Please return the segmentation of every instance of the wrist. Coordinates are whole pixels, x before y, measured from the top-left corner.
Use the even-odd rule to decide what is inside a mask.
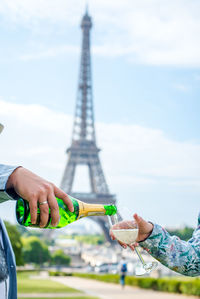
[[[22,167],[23,166],[20,166],[16,168],[9,177],[7,182],[6,185],[6,189],[10,189],[14,188],[14,190],[17,184],[17,180],[18,174]]]
[[[152,222],[148,221],[148,223],[147,232],[143,234],[143,238],[139,241],[140,242],[138,243],[143,242],[151,236],[149,235],[151,235],[154,228],[154,224]]]

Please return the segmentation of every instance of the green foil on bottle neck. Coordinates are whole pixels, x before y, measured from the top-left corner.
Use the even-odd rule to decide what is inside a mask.
[[[117,212],[117,207],[114,205],[104,205],[104,208],[106,211],[105,215],[107,215],[111,216],[116,214]]]

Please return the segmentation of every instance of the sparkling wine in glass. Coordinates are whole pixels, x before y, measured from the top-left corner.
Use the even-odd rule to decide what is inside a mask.
[[[119,218],[118,214],[116,214],[112,216],[108,216],[110,225],[112,230],[112,232],[115,237],[120,243],[128,245],[131,245],[135,243],[138,235],[138,229],[137,224],[132,221],[126,220],[128,221],[123,221],[124,225],[118,225],[119,223]],[[135,247],[135,251],[141,263],[141,267],[137,267],[135,270],[135,274],[138,276],[143,275],[149,273],[157,267],[158,263],[156,262],[150,262],[146,263],[142,257],[137,247]]]

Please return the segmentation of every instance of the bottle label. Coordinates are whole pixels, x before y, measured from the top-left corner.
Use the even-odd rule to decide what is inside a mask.
[[[87,215],[90,216],[104,216],[105,214],[105,212],[101,211],[96,212],[94,211],[89,211]]]
[[[90,204],[84,203],[80,201],[78,201],[79,205],[79,218],[80,218],[88,216],[101,216],[105,215],[105,211],[106,212],[103,205],[99,204]]]

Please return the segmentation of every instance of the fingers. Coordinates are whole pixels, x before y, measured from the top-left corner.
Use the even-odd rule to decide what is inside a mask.
[[[146,234],[150,228],[151,231],[153,226],[152,223],[146,221],[141,217],[136,214],[133,215],[133,216],[138,225],[139,228],[145,231]]]
[[[119,223],[115,224],[112,226],[112,227],[111,231],[117,229],[122,229],[121,224]]]
[[[33,200],[29,202],[30,211],[31,217],[31,222],[32,224],[36,224],[37,216],[37,200]]]
[[[57,187],[56,186],[52,186],[54,187],[54,190],[55,196],[63,200],[63,201],[68,207],[71,212],[75,211],[74,210],[74,207],[72,202],[66,193]]]
[[[128,245],[119,241],[118,242],[120,245],[121,246],[125,249],[126,249]]]
[[[110,229],[109,233],[112,240],[115,240],[114,233],[113,235],[112,229]]]
[[[113,229],[127,229],[134,228],[135,226],[133,221],[128,220],[124,220],[118,223],[113,225],[112,228]]]
[[[129,247],[133,252],[135,250],[135,246],[133,245],[129,245]]]
[[[67,195],[67,194],[57,187],[50,183],[51,184],[47,183],[49,184],[46,184],[45,188],[41,188],[36,196],[36,200],[29,200],[31,219],[32,224],[36,224],[37,218],[37,214],[38,202],[41,203],[47,201],[48,201],[48,203],[41,205],[39,205],[40,213],[40,227],[44,227],[48,224],[49,218],[49,213],[51,214],[52,222],[51,220],[51,225],[56,227],[58,223],[60,218],[59,211],[58,203],[56,197],[62,199],[64,203],[68,206],[69,209],[72,213],[74,211],[74,207],[72,203],[72,202]]]
[[[138,225],[142,219],[142,218],[135,213],[133,216],[133,217],[137,223]]]
[[[58,203],[53,193],[53,191],[48,197],[48,202],[50,210],[51,218],[52,218],[51,223],[52,226],[57,226],[59,222],[60,217],[59,212],[59,208]]]
[[[112,230],[111,228],[109,234],[110,232],[110,236],[112,240],[116,240],[116,239],[112,231]],[[127,244],[123,243],[119,241],[118,242],[120,245],[121,246],[125,249],[127,248]]]
[[[46,204],[39,205],[40,213],[40,227],[44,227],[48,224],[49,216],[49,207],[48,203],[44,203]],[[39,199],[39,203],[43,203],[43,202],[47,201],[47,197],[45,195],[41,195]]]
[[[140,245],[136,242],[134,243],[129,245],[130,249],[133,251],[136,249],[134,248]]]
[[[136,214],[133,215],[133,216],[139,228],[143,227],[146,223],[146,221],[141,217]]]

